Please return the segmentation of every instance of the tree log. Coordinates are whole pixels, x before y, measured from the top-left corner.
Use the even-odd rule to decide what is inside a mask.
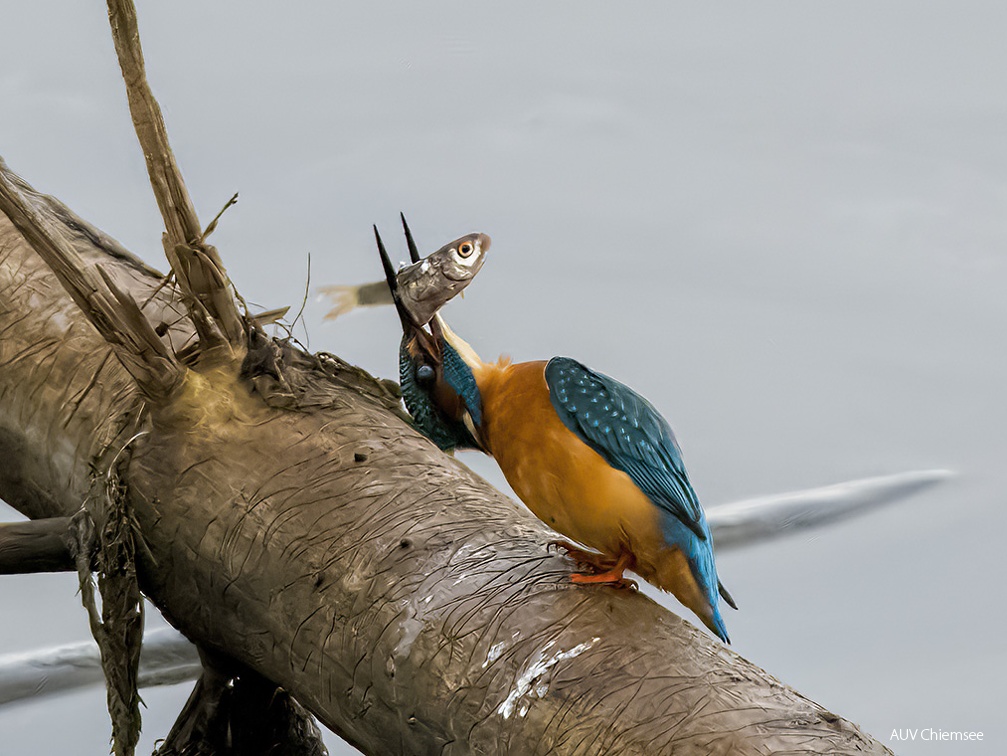
[[[106,342],[88,323],[43,262],[5,218],[0,220],[0,459],[0,496],[30,518],[69,516],[88,491],[91,464],[143,409],[145,436],[135,439],[124,480],[147,552],[141,550],[140,585],[171,622],[198,645],[235,660],[288,691],[332,730],[368,753],[766,753],[887,753],[883,746],[640,594],[606,588],[584,589],[568,582],[573,564],[545,548],[554,535],[537,520],[412,430],[380,383],[332,357],[315,358],[279,341],[256,344],[240,370],[227,364],[188,373],[171,401],[147,403]],[[101,265],[118,288],[129,294],[174,352],[194,337],[174,289],[160,288],[161,276],[50,198],[28,193],[34,208],[72,244],[86,269]]]

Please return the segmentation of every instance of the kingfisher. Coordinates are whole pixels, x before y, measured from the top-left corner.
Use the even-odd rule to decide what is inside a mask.
[[[682,452],[670,425],[649,401],[626,385],[571,358],[515,363],[504,356],[495,362],[483,362],[472,347],[451,330],[438,312],[431,318],[429,333],[409,320],[396,292],[395,274],[375,228],[379,251],[404,330],[400,364],[407,407],[422,431],[443,448],[474,448],[493,456],[514,492],[538,518],[561,534],[591,550],[562,541],[555,542],[588,570],[570,575],[574,583],[628,586],[624,571],[630,570],[660,589],[670,592],[726,644],[730,641],[719,607],[719,597],[734,609],[736,604],[717,576],[711,531],[685,467]],[[415,246],[403,220],[412,255]]]

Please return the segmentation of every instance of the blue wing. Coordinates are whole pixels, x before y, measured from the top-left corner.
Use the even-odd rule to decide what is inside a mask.
[[[430,380],[423,381],[420,376],[420,368],[410,351],[410,336],[403,337],[400,349],[400,382],[404,403],[417,428],[441,449],[447,451],[470,448],[480,448],[464,423],[445,416],[438,408],[430,393]],[[455,379],[464,390],[468,388],[463,376]],[[471,401],[478,402],[478,393],[476,388],[476,395]],[[445,363],[445,372],[449,371]]]
[[[462,400],[469,415],[477,428],[481,428],[482,423],[481,406],[481,396],[473,372],[460,355],[445,339],[441,339],[440,344],[442,352],[442,367],[444,378],[448,384]]]
[[[701,506],[687,476],[680,448],[668,423],[647,400],[625,385],[570,358],[556,357],[547,362],[545,374],[552,404],[563,423],[613,467],[622,471],[657,505],[676,517],[703,541],[707,540],[708,534]]]

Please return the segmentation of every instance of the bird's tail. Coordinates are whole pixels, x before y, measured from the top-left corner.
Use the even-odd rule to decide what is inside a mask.
[[[726,626],[720,612],[719,607],[713,605],[712,610],[709,616],[700,616],[706,626],[726,644],[730,644],[730,640],[727,631]]]
[[[689,561],[691,570],[699,591],[704,595],[697,607],[691,607],[710,630],[726,643],[731,644],[720,609],[720,598],[733,608],[738,609],[730,593],[724,588],[717,575],[711,540],[703,541],[696,540],[694,545],[698,547]]]
[[[716,635],[726,643],[731,643],[719,607],[719,601],[722,596],[729,605],[735,606],[733,599],[719,582],[714,556],[712,539],[704,518],[700,522],[706,537],[701,539],[678,518],[670,515],[665,516],[663,523],[663,534],[669,549],[657,565],[653,580],[642,573],[640,574],[662,589],[672,592],[681,603],[688,608]]]

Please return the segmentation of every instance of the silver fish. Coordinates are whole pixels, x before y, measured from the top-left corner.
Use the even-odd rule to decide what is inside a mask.
[[[457,239],[442,247],[423,259],[400,269],[396,275],[400,300],[418,326],[426,325],[444,304],[465,289],[481,268],[491,243],[490,236],[480,233],[471,233]],[[328,286],[320,288],[321,292],[333,300],[335,307],[326,314],[325,319],[334,319],[358,307],[394,304],[393,297],[386,280],[354,286]],[[417,257],[411,237],[407,232],[407,238],[413,258]]]

